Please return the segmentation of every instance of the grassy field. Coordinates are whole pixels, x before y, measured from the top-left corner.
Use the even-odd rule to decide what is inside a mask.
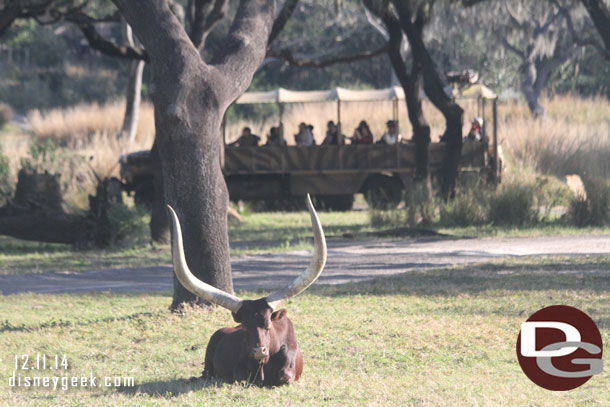
[[[182,315],[170,314],[167,309],[171,299],[169,294],[118,295],[102,293],[90,295],[24,295],[0,297],[0,405],[13,406],[130,406],[174,405],[228,406],[232,405],[417,406],[533,405],[540,406],[606,406],[610,404],[610,378],[607,370],[578,389],[568,392],[548,392],[531,383],[521,371],[516,359],[515,345],[520,323],[540,307],[558,303],[576,306],[590,315],[598,324],[605,342],[610,339],[610,257],[580,257],[576,258],[523,258],[452,269],[442,269],[413,273],[362,283],[337,286],[316,286],[287,305],[305,355],[305,369],[302,379],[292,386],[272,389],[201,381],[189,382],[189,378],[200,374],[208,337],[219,327],[233,324],[229,312],[189,310]],[[74,376],[85,375],[134,377],[136,387],[53,390],[8,388],[8,378],[13,374],[15,354],[67,355],[68,371],[44,373]],[[251,299],[264,293],[248,292],[239,294]],[[22,376],[42,374],[36,370],[20,371]]]

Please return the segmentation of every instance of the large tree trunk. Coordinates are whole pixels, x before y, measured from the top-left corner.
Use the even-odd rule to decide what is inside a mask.
[[[529,109],[533,117],[536,118],[543,117],[545,113],[544,107],[539,102],[540,94],[542,87],[536,87],[535,85],[539,78],[537,78],[537,69],[535,63],[531,61],[525,61],[521,67],[523,77],[521,83],[522,91],[526,100]]]
[[[161,161],[165,201],[175,209],[183,225],[184,246],[188,265],[197,278],[227,292],[233,292],[230,266],[227,222],[228,192],[219,164],[221,119],[229,105],[247,89],[257,68],[264,58],[268,38],[273,20],[275,3],[267,0],[241,0],[235,18],[222,48],[209,65],[201,60],[198,49],[194,46],[178,20],[171,11],[166,0],[113,0],[149,53],[152,79],[152,99],[155,110],[156,141]],[[171,308],[175,309],[186,303],[198,304],[202,302],[174,279],[174,295]]]
[[[154,192],[150,224],[151,240],[156,243],[165,244],[170,241],[170,236],[169,223],[165,201],[163,183],[163,172],[161,166],[161,162],[156,140],[151,150],[150,161],[153,174],[153,182]]]

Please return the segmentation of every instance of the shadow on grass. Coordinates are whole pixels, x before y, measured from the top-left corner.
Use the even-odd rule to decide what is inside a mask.
[[[584,290],[596,292],[610,291],[610,256],[587,256],[563,258],[551,257],[546,258],[537,256],[502,260],[480,264],[471,264],[416,271],[354,283],[330,286],[317,286],[310,289],[310,294],[326,296],[383,295],[454,296],[464,294],[475,294],[497,290],[521,291],[564,290]]]
[[[134,387],[125,387],[118,390],[121,393],[129,395],[142,394],[146,394],[150,396],[171,398],[186,393],[194,392],[203,389],[213,387],[218,387],[228,384],[218,379],[214,378],[209,379],[200,377],[192,377],[188,379],[174,379],[162,381],[154,381],[141,384]],[[247,387],[253,386],[260,387],[259,385],[244,383],[239,384],[242,386]]]
[[[175,397],[182,394],[200,390],[205,388],[218,386],[222,383],[214,380],[199,378],[192,378],[188,379],[174,379],[162,381],[154,381],[145,383],[132,387],[124,387],[117,390],[121,393],[129,395],[142,394],[147,394],[151,396],[162,397]]]

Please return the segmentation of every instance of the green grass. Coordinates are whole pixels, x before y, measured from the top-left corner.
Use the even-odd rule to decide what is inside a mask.
[[[181,316],[167,312],[171,299],[169,294],[16,295],[0,298],[0,405],[73,406],[150,406],[154,405],[205,406],[258,405],[391,406],[447,406],[497,405],[576,406],[610,404],[609,374],[607,370],[578,389],[568,392],[548,392],[531,383],[521,371],[516,359],[515,344],[521,322],[538,309],[551,304],[568,304],[582,309],[597,322],[606,344],[610,338],[610,257],[582,257],[572,258],[522,258],[450,269],[429,270],[349,285],[314,287],[287,305],[305,356],[305,370],[300,381],[290,386],[270,389],[212,382],[188,382],[189,378],[200,374],[208,337],[219,327],[233,325],[230,313],[221,309],[210,311],[190,310]],[[8,388],[8,376],[12,375],[14,354],[51,355],[66,353],[69,363],[68,375],[133,376],[137,386],[133,388],[102,388],[59,391]],[[248,292],[239,294],[252,299],[263,294]],[[34,370],[21,375],[34,375]]]
[[[74,250],[68,245],[19,241],[5,236],[0,236],[0,275],[54,272],[77,272],[115,268],[142,267],[169,265],[171,261],[171,255],[168,246],[157,246],[152,248],[148,245],[138,244],[104,250]],[[228,225],[231,244],[231,255],[256,254],[307,249],[311,247],[311,227],[308,212],[297,212],[293,213],[249,213],[244,215],[241,223]],[[455,238],[466,237],[510,237],[562,235],[586,235],[610,233],[610,228],[604,227],[575,228],[556,224],[541,224],[536,226],[516,228],[499,227],[490,225],[471,227],[438,228],[437,231]],[[378,239],[368,233],[392,228],[392,226],[370,226],[369,213],[365,211],[352,211],[350,212],[323,212],[319,214],[328,239],[342,239],[344,234],[349,234],[355,239]],[[147,236],[140,236],[131,240],[142,242],[147,240]],[[147,228],[139,228],[146,232]]]

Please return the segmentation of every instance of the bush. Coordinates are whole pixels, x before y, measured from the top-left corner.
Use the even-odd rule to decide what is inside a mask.
[[[550,220],[552,213],[552,209],[558,206],[568,206],[571,200],[573,193],[568,186],[554,177],[542,176],[538,176],[535,181],[534,190],[534,206],[539,212],[539,221],[546,221]]]
[[[404,227],[406,224],[406,211],[402,209],[388,210],[375,210],[371,209],[369,212],[370,222],[371,226],[376,227],[388,227],[395,228]]]
[[[498,192],[490,197],[489,204],[488,221],[496,225],[521,225],[537,222],[537,210],[533,209],[534,205],[535,187],[530,184],[523,184],[511,183],[509,184],[504,184]]]
[[[8,104],[0,102],[0,129],[2,129],[5,125],[11,121],[13,116],[13,112],[11,108]]]
[[[121,203],[112,206],[108,211],[109,231],[109,242],[112,246],[120,243],[131,245],[139,243],[143,243],[147,241],[149,235],[148,226],[148,221],[146,211],[136,208],[131,208]]]
[[[487,209],[489,198],[485,192],[479,188],[475,188],[457,194],[455,198],[445,203],[440,206],[440,224],[447,226],[465,226],[486,224],[487,218]]]
[[[591,226],[601,226],[610,224],[610,186],[607,181],[600,179],[589,179],[584,181],[586,192],[586,197],[582,196],[578,196],[572,199],[570,203],[567,215],[568,222],[573,225],[578,227]]]

